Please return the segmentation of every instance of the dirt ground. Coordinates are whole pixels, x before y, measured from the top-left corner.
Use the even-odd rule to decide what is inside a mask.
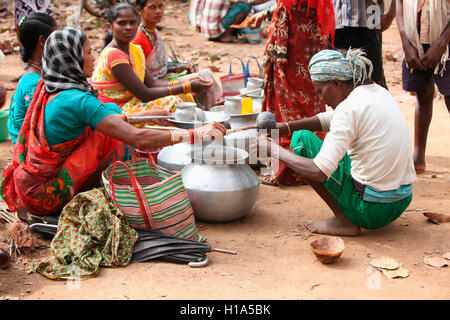
[[[196,269],[183,265],[161,262],[133,264],[123,268],[103,268],[96,278],[84,281],[52,281],[38,274],[26,275],[23,265],[28,261],[36,261],[50,257],[50,242],[38,236],[40,248],[29,255],[22,255],[5,270],[0,270],[0,300],[106,299],[134,300],[211,299],[370,299],[450,299],[450,267],[436,268],[423,263],[424,257],[441,257],[450,250],[450,223],[432,224],[423,215],[424,211],[447,213],[450,206],[450,119],[442,97],[437,96],[427,146],[427,171],[419,176],[413,190],[414,198],[406,212],[396,221],[380,230],[372,231],[364,230],[360,237],[345,237],[345,250],[337,264],[325,265],[317,261],[311,250],[310,243],[322,236],[310,234],[304,227],[308,221],[329,217],[331,213],[309,186],[289,187],[274,187],[261,185],[259,198],[250,214],[245,218],[234,222],[220,224],[197,222],[199,230],[213,246],[238,251],[237,255],[209,253],[210,265]],[[187,19],[188,3],[168,1],[161,32],[166,43],[171,45],[180,59],[199,63],[200,68],[211,66],[220,67],[217,78],[227,72],[230,57],[239,56],[245,60],[254,55],[261,63],[265,45],[265,39],[259,44],[220,44],[206,41],[201,35],[190,28]],[[412,137],[415,99],[401,89],[401,45],[395,21],[391,28],[385,32],[383,37],[386,74],[389,88],[399,105],[407,121]],[[369,266],[372,260],[384,256],[393,258],[409,271],[409,277],[390,279]],[[18,52],[8,55],[0,70],[0,83],[9,86],[8,101],[17,84],[10,81],[23,72]],[[98,55],[102,46],[104,27],[97,28],[98,21],[83,12],[81,27],[88,33]],[[7,13],[0,13],[1,26],[0,41],[12,33],[12,17]],[[12,146],[10,139],[0,143],[0,164],[2,169],[11,158]],[[5,248],[8,236],[5,225],[0,222],[0,247]],[[220,60],[211,61],[211,56],[218,56]]]

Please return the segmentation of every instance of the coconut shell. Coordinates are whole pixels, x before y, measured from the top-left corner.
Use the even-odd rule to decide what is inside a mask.
[[[4,269],[8,268],[11,258],[8,252],[1,248],[0,249],[0,269]]]
[[[333,263],[337,261],[340,257],[343,252],[345,247],[343,239],[336,237],[323,237],[312,242],[311,244],[312,250],[315,255],[319,261],[325,264]]]

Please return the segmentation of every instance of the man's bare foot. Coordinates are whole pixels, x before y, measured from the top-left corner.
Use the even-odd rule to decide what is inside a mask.
[[[329,219],[321,220],[314,221],[306,225],[306,227],[309,231],[313,233],[333,235],[348,236],[357,236],[361,234],[361,231],[359,227],[349,221],[348,222],[341,219],[338,219],[334,217]]]
[[[417,174],[422,173],[424,172],[426,168],[426,164],[424,163],[415,163],[414,166],[415,166],[415,170]]]
[[[425,171],[426,165],[425,160],[425,156],[423,153],[419,153],[419,152],[415,150],[413,155],[414,165],[416,173],[421,173]]]

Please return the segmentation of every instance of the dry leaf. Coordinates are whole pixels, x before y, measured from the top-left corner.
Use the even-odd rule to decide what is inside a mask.
[[[400,265],[398,269],[392,270],[381,269],[382,273],[387,277],[391,279],[400,277],[401,278],[405,278],[409,276],[409,274],[408,270],[402,267],[402,265]]]
[[[445,257],[443,258],[450,260],[450,252],[448,252],[442,256]]]
[[[220,70],[220,66],[208,66],[209,69],[213,72],[219,72]]]
[[[424,212],[423,214],[432,222],[436,224],[444,223],[446,222],[450,222],[450,215],[445,215],[447,214],[428,212]]]
[[[238,29],[248,27],[248,23],[250,19],[248,17],[243,20],[245,21],[243,21],[239,24],[238,25],[234,24],[229,27],[232,28]]]
[[[446,266],[448,266],[448,262],[446,260],[439,257],[435,257],[429,258],[431,257],[425,257],[423,260],[424,263],[431,266],[439,268]]]
[[[398,268],[400,266],[398,262],[391,258],[387,257],[381,257],[381,258],[373,260],[371,263],[371,265],[377,268],[387,269],[390,270],[394,270]]]

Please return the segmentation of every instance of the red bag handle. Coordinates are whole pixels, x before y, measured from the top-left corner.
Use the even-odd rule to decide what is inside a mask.
[[[151,155],[150,151],[146,150],[142,150],[138,149],[132,150],[134,149],[130,148],[129,149],[133,155],[132,161],[133,160],[139,159],[139,156],[138,158],[137,153],[142,152],[147,154],[148,158],[152,164],[156,164],[155,160],[154,160],[152,155]]]
[[[141,214],[142,214],[147,228],[151,229],[153,228],[152,213],[147,201],[146,197],[140,184],[135,177],[131,170],[124,162],[120,161],[116,161],[113,165],[110,176],[109,181],[109,186],[110,194],[114,202],[118,205],[116,201],[114,190],[114,186],[112,180],[113,174],[117,164],[121,165],[128,171],[135,195],[140,207]]]

